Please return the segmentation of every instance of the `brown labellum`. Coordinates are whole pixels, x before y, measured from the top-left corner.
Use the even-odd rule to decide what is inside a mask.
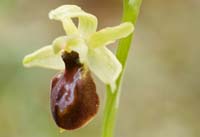
[[[90,119],[94,117],[98,110],[99,103],[99,99],[97,94],[96,91],[96,87],[94,82],[90,74],[89,70],[84,69],[83,65],[79,62],[79,54],[73,51],[70,53],[63,53],[62,57],[64,62],[65,62],[65,71],[56,75],[53,79],[52,81],[51,90],[51,109],[53,117],[57,125],[62,128],[68,130],[76,129],[81,127],[87,123]]]

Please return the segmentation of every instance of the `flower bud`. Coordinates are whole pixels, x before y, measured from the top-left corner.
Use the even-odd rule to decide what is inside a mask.
[[[98,96],[96,92],[96,87],[94,82],[90,74],[89,70],[85,69],[83,65],[79,61],[79,56],[77,52],[72,51],[71,53],[64,52],[62,56],[63,60],[65,64],[65,71],[58,74],[53,78],[51,85],[51,109],[53,117],[57,125],[61,128],[68,130],[76,129],[81,127],[86,124],[89,120],[95,116],[98,110],[99,104],[99,100]]]

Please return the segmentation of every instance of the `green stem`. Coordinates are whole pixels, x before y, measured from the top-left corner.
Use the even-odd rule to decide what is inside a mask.
[[[126,38],[122,39],[119,41],[118,48],[116,54],[117,57],[121,63],[123,68],[122,71],[121,75],[119,77],[116,82],[116,87],[115,91],[112,91],[110,86],[108,84],[106,90],[107,95],[106,98],[106,102],[104,111],[103,128],[102,137],[113,137],[114,133],[115,124],[116,118],[116,113],[118,109],[119,100],[120,96],[120,88],[126,65],[126,62],[129,51],[133,36],[133,34],[132,34]],[[125,22],[132,22],[135,26],[139,12],[140,6],[142,2],[142,0],[123,0],[123,16],[122,21]]]

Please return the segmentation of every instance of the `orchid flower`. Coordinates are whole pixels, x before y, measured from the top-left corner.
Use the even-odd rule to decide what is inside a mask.
[[[61,36],[55,39],[51,44],[40,49],[26,56],[23,61],[24,66],[29,67],[33,67],[35,66],[59,70],[64,70],[65,66],[63,61],[61,55],[63,51],[70,52],[74,51],[78,53],[80,58],[80,62],[84,65],[84,67],[92,71],[100,80],[106,84],[113,85],[120,74],[122,70],[122,66],[116,57],[106,46],[107,45],[113,43],[117,40],[126,37],[132,33],[134,29],[133,24],[129,22],[126,22],[114,27],[108,27],[97,31],[97,24],[98,22],[95,16],[84,11],[79,7],[75,5],[64,5],[49,12],[49,18],[51,19],[61,21],[66,34],[65,36]],[[78,25],[76,26],[73,20],[74,18],[78,18]]]

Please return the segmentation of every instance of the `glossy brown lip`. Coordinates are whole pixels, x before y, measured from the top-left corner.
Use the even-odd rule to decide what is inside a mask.
[[[94,82],[90,74],[89,70],[85,70],[83,66],[79,61],[79,58],[78,53],[74,52],[70,52],[72,53],[64,53],[62,57],[65,63],[65,67],[66,67],[64,72],[62,72],[54,77],[51,84],[51,109],[53,117],[55,121],[58,126],[64,129],[70,130],[79,128],[86,124],[89,120],[95,116],[98,110],[99,106],[99,98],[96,92],[96,87]]]

